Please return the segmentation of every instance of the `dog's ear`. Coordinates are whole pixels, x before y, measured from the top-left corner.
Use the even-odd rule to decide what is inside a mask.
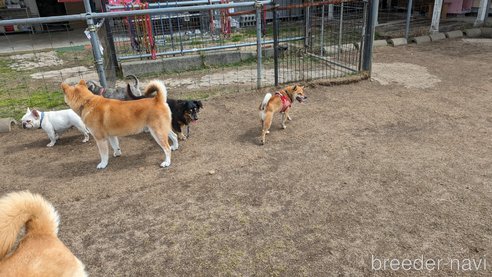
[[[31,112],[29,106],[27,109],[27,113],[30,113]]]
[[[82,85],[87,87],[86,81],[82,79],[79,81],[79,85]]]
[[[62,88],[65,93],[70,87],[68,84],[64,83],[61,84],[61,88]]]
[[[294,85],[293,90],[294,91],[296,91],[298,86],[296,85]]]
[[[193,102],[199,107],[197,108],[203,109],[203,106],[201,101],[199,100]]]
[[[35,109],[34,108],[31,112],[33,116],[34,114],[34,116],[36,119],[39,118],[39,112]]]

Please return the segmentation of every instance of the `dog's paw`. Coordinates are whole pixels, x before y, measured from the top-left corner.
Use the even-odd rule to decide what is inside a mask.
[[[175,145],[171,145],[170,147],[171,151],[173,151],[178,150],[179,146]]]
[[[84,138],[82,142],[85,143],[89,141],[89,137],[85,137],[87,138]]]
[[[269,134],[270,132],[271,131],[266,131],[266,134]]]
[[[51,143],[47,144],[47,147],[53,147],[55,144],[55,142],[49,142]]]
[[[167,167],[169,167],[171,163],[169,162],[171,161],[167,162],[169,161],[165,161],[161,163],[160,166],[164,168]]]
[[[289,116],[287,116],[287,119],[290,121],[293,119]]]
[[[114,155],[113,153],[114,157],[118,157],[121,156],[122,152],[121,153],[121,149],[117,149],[119,150],[114,151]]]
[[[97,169],[102,169],[106,168],[106,167],[108,163],[106,162],[101,162],[97,165]]]
[[[281,129],[282,127],[282,129],[286,129],[287,126],[286,125],[282,125]]]

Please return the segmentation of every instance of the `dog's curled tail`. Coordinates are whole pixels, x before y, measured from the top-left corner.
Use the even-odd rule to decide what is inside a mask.
[[[265,113],[264,112],[265,108],[272,96],[272,94],[271,93],[267,93],[264,98],[262,102],[259,107],[261,120],[264,120]]]
[[[0,199],[0,260],[8,253],[15,242],[18,234],[21,228],[26,224],[26,235],[45,235],[56,236],[58,231],[59,216],[54,207],[41,196],[37,194],[33,194],[28,191],[10,193]]]
[[[167,101],[167,91],[166,87],[162,81],[158,80],[152,80],[146,87],[144,93],[145,97],[150,95],[154,92],[156,92],[155,100],[160,101],[165,104]]]
[[[130,74],[126,76],[126,79],[134,79],[135,85],[134,83],[134,87],[139,87],[139,82],[138,78],[134,75],[132,74]]]

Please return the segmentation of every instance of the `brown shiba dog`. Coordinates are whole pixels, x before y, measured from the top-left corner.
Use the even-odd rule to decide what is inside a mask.
[[[285,123],[287,118],[290,122],[291,119],[288,113],[295,99],[301,103],[307,98],[303,92],[304,87],[297,85],[294,86],[288,86],[272,95],[271,93],[267,93],[264,98],[259,108],[262,125],[261,144],[265,144],[265,137],[268,132],[269,134],[269,129],[272,123],[273,115],[276,112],[280,112],[282,115],[282,128],[285,129],[286,127]]]
[[[0,276],[17,276],[22,277],[33,276],[42,277],[61,276],[82,277],[87,276],[83,265],[80,260],[76,258],[57,236],[59,220],[58,214],[52,205],[39,195],[31,193],[27,191],[21,192],[14,192],[7,195],[0,199]],[[7,256],[15,242],[20,230],[25,225],[26,230],[24,237],[20,241],[19,245],[11,254]]]
[[[117,137],[141,133],[147,126],[155,140],[161,147],[165,154],[165,160],[161,163],[161,167],[168,167],[171,163],[171,150],[176,150],[178,147],[178,142],[176,134],[171,130],[171,110],[166,102],[167,92],[165,85],[161,82],[157,80],[151,81],[145,89],[146,93],[156,91],[156,97],[132,101],[122,101],[114,99],[108,99],[101,96],[95,95],[89,91],[84,80],[81,80],[78,85],[72,86],[63,83],[62,88],[64,92],[65,101],[80,117],[95,139],[100,153],[101,161],[97,166],[98,170],[104,168],[108,165],[108,139],[113,149],[115,157],[120,156],[121,151]],[[173,146],[169,146],[168,135],[173,142]]]

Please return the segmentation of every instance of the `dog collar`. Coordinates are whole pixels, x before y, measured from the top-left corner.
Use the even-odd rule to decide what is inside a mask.
[[[102,96],[103,96],[104,92],[105,94],[106,89],[103,87],[102,87],[99,92],[99,95]]]
[[[41,112],[40,121],[40,125],[38,129],[41,129],[42,128],[42,124],[44,117],[44,112]]]
[[[275,95],[278,95],[280,97],[282,104],[282,108],[280,112],[282,113],[286,111],[287,109],[291,107],[292,103],[290,97],[287,95],[285,95],[280,92],[276,92]]]

